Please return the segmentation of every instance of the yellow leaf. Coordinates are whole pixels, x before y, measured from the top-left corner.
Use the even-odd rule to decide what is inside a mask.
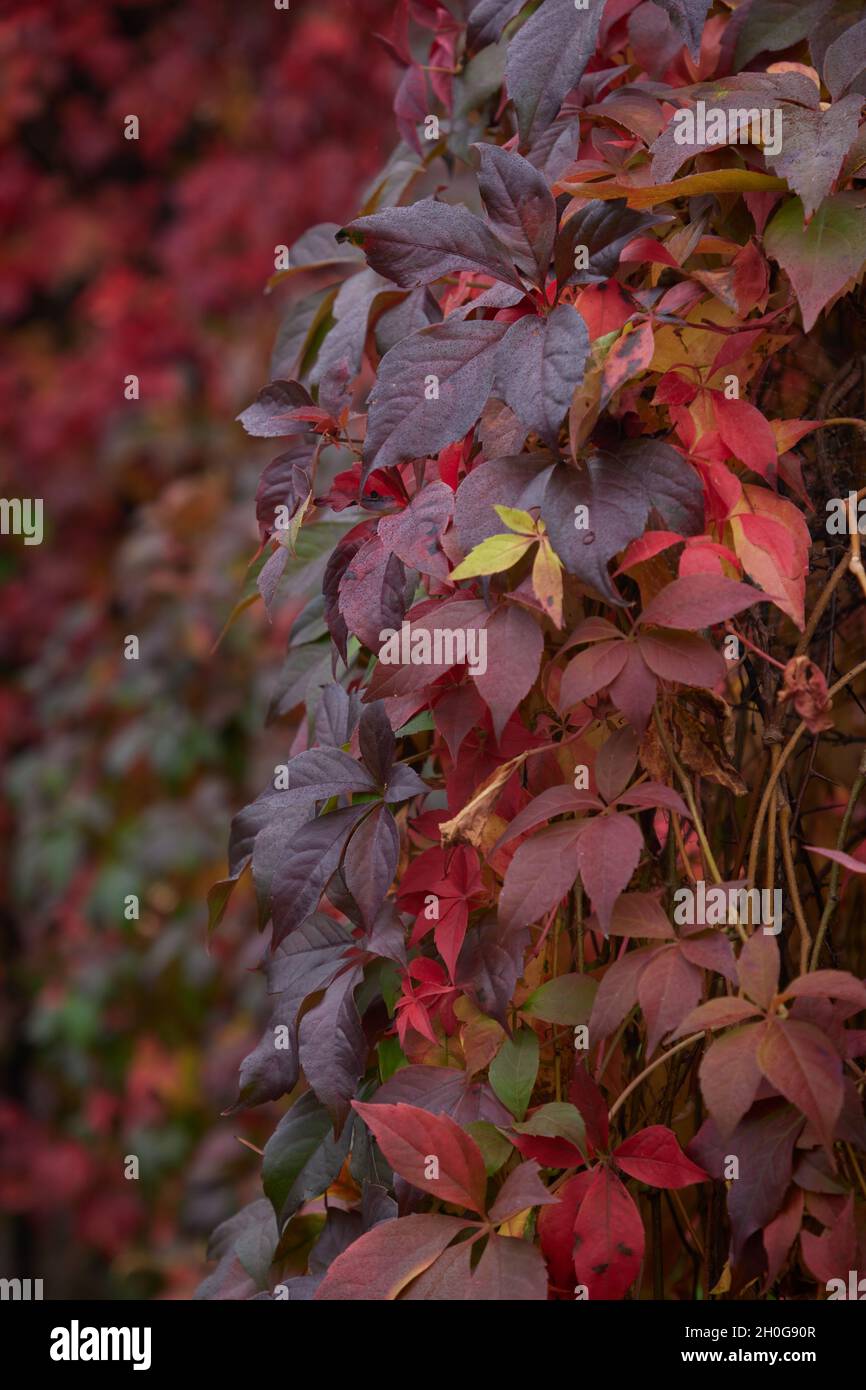
[[[548,538],[543,536],[536,555],[533,566],[532,579],[535,596],[543,606],[546,614],[559,629],[562,625],[562,606],[563,596],[562,563],[554,551]]]
[[[512,567],[526,552],[535,541],[529,538],[507,533],[491,537],[479,543],[449,576],[452,581],[502,572]]]
[[[533,1208],[527,1208],[499,1225],[497,1229],[500,1235],[521,1238],[524,1234],[528,1219]]]
[[[538,530],[538,525],[530,513],[524,510],[496,504],[494,509],[504,523],[513,531],[521,534],[535,536]]]
[[[717,169],[690,175],[672,182],[647,186],[634,186],[610,181],[591,183],[564,183],[557,185],[557,191],[569,192],[576,197],[602,200],[627,199],[629,208],[644,209],[677,198],[706,194],[775,191],[786,190],[788,185],[785,179],[745,169]]]

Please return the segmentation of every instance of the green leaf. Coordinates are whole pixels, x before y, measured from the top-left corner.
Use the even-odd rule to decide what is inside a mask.
[[[550,1023],[568,1025],[584,1024],[588,1022],[598,983],[586,975],[568,974],[547,982],[534,991],[524,1003],[521,1011],[529,1016]]]
[[[537,523],[528,511],[496,504],[493,508],[502,521],[513,531],[535,537],[537,533]]]
[[[489,1067],[489,1080],[495,1094],[518,1120],[523,1120],[531,1097],[539,1066],[539,1039],[531,1029],[523,1028],[511,1039],[507,1039]]]
[[[488,1176],[493,1176],[505,1163],[513,1151],[513,1144],[489,1121],[476,1121],[467,1125],[466,1129],[480,1149]]]
[[[548,1138],[563,1138],[579,1149],[582,1153],[586,1153],[586,1134],[584,1120],[575,1106],[564,1102],[552,1102],[539,1107],[528,1120],[514,1125],[514,1129],[519,1133]]]
[[[339,1141],[333,1138],[331,1118],[327,1109],[317,1101],[312,1092],[306,1092],[283,1117],[278,1127],[265,1147],[262,1168],[263,1186],[281,1225],[307,1200],[321,1195],[337,1176],[347,1153],[351,1124],[346,1125]]]
[[[534,543],[534,539],[507,533],[492,536],[480,542],[449,576],[452,581],[502,572],[512,567]]]

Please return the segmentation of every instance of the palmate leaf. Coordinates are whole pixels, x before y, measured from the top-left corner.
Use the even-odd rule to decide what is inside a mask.
[[[415,288],[426,285],[446,274],[467,270],[482,270],[496,279],[520,289],[523,285],[504,248],[487,225],[463,206],[443,203],[429,197],[407,207],[397,207],[357,219],[342,230],[338,240],[349,240],[362,247],[372,269],[403,288]]]
[[[543,0],[542,4],[519,30],[509,44],[506,68],[506,88],[516,107],[522,148],[529,148],[552,122],[568,93],[579,81],[595,49],[603,5],[594,0],[584,9],[577,9],[573,0]]]
[[[474,146],[480,160],[479,188],[492,229],[507,248],[516,266],[543,289],[552,253],[557,221],[556,206],[546,180],[534,166],[518,154],[490,144],[478,144]]]
[[[511,326],[500,344],[496,358],[497,392],[511,408],[528,431],[538,433],[548,444],[555,445],[561,424],[571,402],[575,389],[583,382],[585,365],[590,350],[589,333],[579,313],[570,305],[560,304],[547,316],[526,315]]]
[[[396,1299],[411,1280],[427,1269],[466,1226],[467,1222],[458,1218],[440,1215],[410,1215],[403,1218],[381,1222],[355,1242],[335,1260],[315,1295],[317,1301],[388,1301]]]
[[[614,453],[594,453],[578,467],[556,464],[547,479],[540,510],[555,550],[569,572],[614,605],[623,603],[609,579],[607,566],[611,558],[642,533],[652,510],[656,511],[671,528],[684,536],[698,533],[703,527],[703,493],[697,474],[671,446],[653,439],[625,443]],[[587,525],[576,525],[585,518],[578,508],[587,508]]]
[[[697,58],[700,51],[702,37],[708,13],[712,5],[712,0],[654,0],[669,15],[673,24],[688,47],[693,57]]]
[[[803,205],[798,197],[786,201],[771,220],[764,234],[764,244],[768,255],[778,262],[789,276],[802,311],[804,331],[808,332],[813,328],[822,310],[845,286],[849,280],[859,275],[866,260],[866,217],[858,195],[842,193],[825,199],[806,227]]]
[[[478,1147],[459,1125],[447,1115],[435,1115],[407,1104],[371,1104],[354,1101],[353,1106],[374,1135],[388,1162],[406,1181],[443,1201],[466,1207],[472,1212],[483,1214],[486,1209],[486,1169]],[[436,1170],[429,1161],[431,1157],[436,1159]]]
[[[425,457],[463,436],[476,424],[493,389],[497,347],[510,326],[501,322],[458,321],[452,319],[412,334],[394,346],[383,358],[371,398],[364,454],[364,477],[373,470],[409,459]]]

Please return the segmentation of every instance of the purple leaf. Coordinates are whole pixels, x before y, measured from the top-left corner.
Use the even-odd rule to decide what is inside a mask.
[[[398,1070],[372,1097],[372,1104],[407,1103],[435,1114],[447,1114],[463,1127],[482,1119],[498,1125],[509,1125],[512,1119],[505,1107],[498,1101],[485,1081],[472,1080],[467,1072],[453,1068],[410,1065]]]
[[[850,94],[823,111],[813,111],[790,104],[784,107],[784,137],[780,154],[766,156],[767,162],[778,175],[786,179],[790,187],[802,200],[806,217],[811,217],[825,197],[830,193],[842,167],[843,161],[857,135],[863,99],[856,94]],[[866,22],[861,27],[866,38]]]
[[[294,795],[294,799],[308,803],[354,792],[371,792],[376,790],[376,783],[369,771],[348,754],[337,748],[310,749],[296,756],[288,764],[288,795]]]
[[[490,144],[475,144],[480,158],[479,188],[492,229],[507,248],[517,267],[540,287],[544,287],[553,249],[557,218],[555,202],[545,179],[537,169],[520,155]]]
[[[238,1096],[232,1108],[257,1105],[277,1099],[293,1090],[298,1080],[297,1017],[304,1000],[310,995],[328,985],[338,972],[344,957],[352,942],[346,928],[323,914],[315,914],[277,948],[267,965],[269,995],[276,996],[267,1028],[257,1046],[243,1061],[240,1068]]]
[[[393,816],[384,805],[375,807],[354,831],[346,847],[343,868],[347,888],[357,904],[365,930],[371,928],[396,872],[399,855],[399,836]]]
[[[475,0],[470,13],[468,25],[468,39],[473,49],[479,49],[495,43],[500,37],[507,23],[516,15],[527,0]]]
[[[643,846],[643,838],[640,828],[632,818],[626,815],[606,814],[592,819],[585,825],[577,845],[578,862],[583,885],[589,895],[602,932],[607,935],[614,903],[626,887],[639,861]]]
[[[669,16],[674,26],[693,55],[696,60],[700,52],[702,37],[707,15],[712,5],[712,0],[654,0]]]
[[[696,473],[669,444],[646,438],[619,446],[616,453],[597,453],[586,459],[580,469],[560,463],[550,472],[541,509],[554,548],[568,570],[587,586],[616,606],[623,603],[610,582],[607,566],[611,558],[642,533],[653,508],[669,528],[684,536],[698,533],[704,525],[703,491]],[[585,506],[586,513],[576,511]]]
[[[294,418],[294,412],[312,406],[314,402],[305,387],[294,381],[273,381],[258,394],[255,402],[237,417],[247,433],[256,437],[276,437],[287,435],[305,434],[309,429],[309,421]]]
[[[453,508],[454,494],[448,484],[438,481],[427,485],[418,492],[405,510],[394,516],[382,518],[378,525],[378,535],[384,546],[391,550],[409,567],[439,579],[445,579],[451,570],[440,544],[441,537],[451,518]]]
[[[432,198],[426,198],[407,207],[395,207],[354,220],[340,234],[340,240],[350,239],[362,247],[371,267],[382,276],[407,289],[423,286],[445,275],[461,271],[479,269],[521,290],[522,282],[510,262],[504,248],[484,222],[461,205],[442,203]]]
[[[409,459],[426,457],[439,451],[445,445],[463,437],[477,421],[491,393],[494,377],[496,348],[509,327],[508,323],[449,320],[413,334],[393,347],[382,360],[371,398],[365,449],[365,472]]]
[[[399,629],[407,604],[405,568],[398,557],[385,548],[377,535],[362,546],[350,560],[339,582],[339,611],[349,631],[357,636],[371,650],[379,650],[379,633],[387,629]]]
[[[823,73],[824,81],[836,103],[866,69],[866,20],[862,20],[847,29],[829,45],[824,56]]]
[[[286,507],[290,519],[311,491],[311,467],[315,450],[315,438],[306,432],[293,441],[288,450],[276,458],[267,466],[262,474],[256,494],[256,515],[262,538],[276,530],[276,507]]]
[[[357,822],[369,810],[368,806],[363,805],[332,812],[302,826],[293,838],[290,851],[274,874],[273,895],[274,941],[275,946],[299,926],[316,908],[328,881],[339,865],[347,839]]]
[[[560,1199],[546,1187],[539,1177],[540,1166],[537,1162],[530,1160],[519,1165],[509,1174],[488,1213],[495,1225],[507,1220],[527,1208],[554,1204]]]
[[[506,87],[516,107],[522,147],[530,147],[558,113],[565,97],[579,81],[595,49],[603,5],[595,0],[584,10],[577,10],[573,0],[546,0],[510,41],[506,65]]]
[[[365,705],[360,716],[359,729],[359,745],[362,758],[375,783],[382,788],[386,783],[394,761],[396,741],[383,701],[374,701]]]
[[[324,689],[317,711],[315,730],[316,741],[320,744],[336,748],[348,743],[358,722],[360,711],[360,700],[357,692],[347,693],[341,685],[333,683]]]
[[[361,369],[370,311],[381,292],[391,290],[390,284],[369,268],[345,281],[338,292],[331,311],[335,322],[325,337],[310,375],[311,382],[319,387],[318,401],[323,408],[336,415],[351,399],[351,388]]]
[[[561,226],[556,243],[555,255],[556,277],[560,289],[569,284],[601,282],[612,276],[618,267],[621,252],[636,233],[662,220],[658,213],[643,213],[628,209],[625,198],[608,201],[589,201]],[[575,267],[575,248],[585,246],[589,265],[580,270]]]
[[[588,330],[579,313],[571,305],[561,304],[548,316],[527,315],[512,324],[499,347],[496,358],[497,391],[529,431],[540,435],[550,444],[555,446],[562,421],[569,408],[575,390],[583,381],[585,364],[590,348]]]
[[[425,794],[430,790],[414,769],[398,762],[391,770],[387,783],[384,799],[389,803],[407,800],[416,795]]]
[[[345,972],[330,984],[322,1001],[301,1019],[299,1038],[299,1058],[306,1078],[317,1097],[328,1109],[334,1122],[335,1133],[339,1133],[345,1123],[358,1082],[366,1067],[367,1045],[354,999],[354,989],[362,978],[360,966]]]

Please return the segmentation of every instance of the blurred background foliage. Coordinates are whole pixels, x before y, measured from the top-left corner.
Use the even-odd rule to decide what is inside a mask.
[[[395,68],[375,36],[393,11],[387,0],[293,0],[287,13],[267,1],[9,0],[1,15],[0,312],[14,349],[0,364],[1,495],[44,498],[46,538],[39,548],[2,538],[1,710],[2,990],[0,1009],[0,1276],[43,1277],[46,1297],[188,1297],[201,1276],[205,1235],[258,1191],[258,1158],[237,1139],[260,1145],[274,1126],[273,1108],[221,1118],[235,1096],[237,1064],[256,1038],[264,981],[253,971],[263,951],[243,893],[208,951],[205,891],[223,873],[229,820],[287,755],[286,733],[262,728],[296,604],[283,604],[271,627],[259,605],[247,609],[219,641],[258,545],[252,497],[269,448],[247,440],[233,420],[261,385],[279,313],[278,297],[262,295],[278,243],[290,244],[313,222],[346,219],[388,152]],[[140,660],[124,660],[124,637],[139,636]],[[140,400],[123,398],[128,374],[140,377]],[[139,117],[139,141],[122,138],[128,114]],[[139,920],[125,920],[124,899],[140,897]],[[137,1182],[123,1176],[127,1154],[141,1162]]]

